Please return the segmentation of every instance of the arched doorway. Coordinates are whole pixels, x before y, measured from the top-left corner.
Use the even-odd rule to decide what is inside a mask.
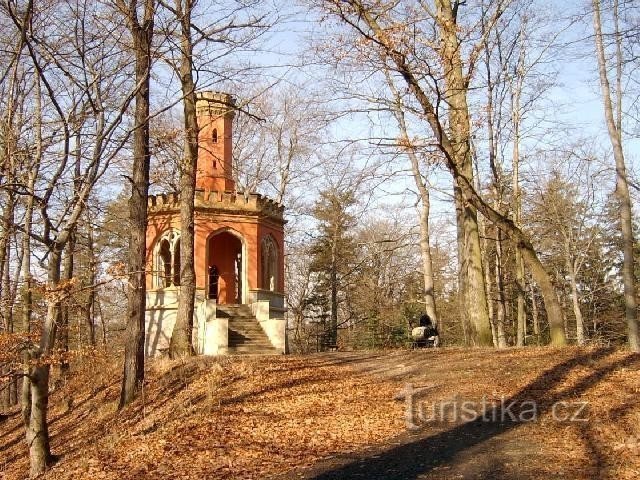
[[[208,283],[207,292],[210,299],[216,298],[218,304],[239,304],[244,303],[245,273],[246,268],[245,263],[244,244],[240,236],[227,229],[214,234],[209,238],[207,248],[207,275]],[[211,284],[216,281],[217,285]]]

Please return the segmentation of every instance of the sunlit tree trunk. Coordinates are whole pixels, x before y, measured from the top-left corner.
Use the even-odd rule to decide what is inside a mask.
[[[620,33],[618,27],[618,1],[614,0],[614,10],[613,15],[616,28],[616,53],[615,57],[616,67],[616,90],[617,122],[614,112],[611,87],[609,82],[603,38],[600,4],[600,0],[592,0],[593,12],[594,36],[604,111],[609,137],[612,146],[616,169],[616,193],[620,210],[620,218],[623,246],[623,259],[622,274],[624,286],[625,314],[628,331],[628,341],[630,349],[635,352],[640,352],[640,341],[637,314],[636,292],[633,249],[634,243],[632,224],[632,210],[622,142],[621,115],[622,92],[621,87],[621,69],[622,62]]]
[[[392,80],[386,71],[388,83],[394,94],[394,100],[393,113],[398,123],[400,134],[400,142],[410,161],[412,174],[420,198],[419,215],[420,240],[419,242],[422,261],[423,275],[423,297],[425,305],[425,311],[432,321],[434,325],[438,326],[438,320],[434,290],[433,266],[430,243],[429,218],[430,208],[430,194],[420,169],[420,161],[409,136],[399,93]]]
[[[520,137],[521,117],[520,112],[521,108],[520,101],[524,77],[524,69],[525,49],[523,39],[526,22],[523,21],[519,35],[520,51],[516,67],[516,74],[511,86],[511,93],[512,99],[511,112],[513,131],[512,174],[512,188],[513,192],[512,209],[513,221],[517,227],[521,228],[521,200],[519,170],[520,166]],[[516,245],[515,250],[515,280],[517,304],[516,325],[516,346],[522,347],[525,343],[526,317],[525,304],[524,263],[520,249]]]
[[[467,102],[467,88],[463,74],[458,32],[451,2],[447,0],[436,0],[439,32],[442,40],[441,60],[443,64],[445,81],[447,90],[446,97],[449,108],[449,115],[452,145],[452,150],[458,164],[460,173],[473,186],[473,162],[470,149],[470,120]],[[474,330],[473,335],[473,343],[480,346],[492,346],[492,339],[485,287],[476,208],[463,195],[462,202],[462,211],[459,219],[463,224],[464,243],[462,267],[466,282],[464,295],[466,308],[464,314],[468,315]]]
[[[172,358],[193,354],[192,341],[193,317],[195,298],[194,237],[194,203],[198,147],[198,129],[196,113],[196,104],[195,83],[193,77],[193,48],[191,34],[191,22],[192,0],[175,0],[175,13],[181,29],[180,39],[181,59],[179,70],[183,99],[184,127],[185,132],[184,149],[181,167],[180,182],[180,220],[181,224],[180,241],[180,285],[179,304],[176,323],[171,338],[169,352]]]
[[[124,0],[118,0],[119,8],[126,17],[133,41],[133,54],[135,58],[135,72],[138,89],[135,99],[135,129],[133,135],[133,162],[131,180],[131,194],[129,202],[129,211],[131,230],[129,241],[129,266],[130,274],[128,286],[127,325],[126,331],[124,371],[119,407],[123,407],[133,401],[144,380],[144,353],[146,289],[145,280],[147,208],[150,160],[149,137],[150,85],[151,55],[155,10],[155,0],[133,0],[130,5],[125,5]],[[138,10],[142,11],[143,19],[139,21]]]

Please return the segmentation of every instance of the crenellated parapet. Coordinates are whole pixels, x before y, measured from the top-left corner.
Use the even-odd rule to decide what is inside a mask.
[[[194,204],[196,211],[202,211],[206,212],[248,215],[264,215],[283,223],[284,215],[284,206],[277,202],[263,195],[256,193],[243,194],[243,193],[196,190]],[[172,213],[180,210],[180,195],[174,192],[148,196],[148,203],[149,213]]]
[[[235,113],[235,100],[232,95],[226,93],[209,91],[196,92],[196,111],[199,116],[205,116],[217,117],[226,116],[233,120]]]

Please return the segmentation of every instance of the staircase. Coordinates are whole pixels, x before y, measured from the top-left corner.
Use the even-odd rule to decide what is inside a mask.
[[[269,339],[247,305],[217,305],[216,310],[216,316],[219,318],[228,318],[228,354],[233,355],[275,355],[279,353],[272,345]]]

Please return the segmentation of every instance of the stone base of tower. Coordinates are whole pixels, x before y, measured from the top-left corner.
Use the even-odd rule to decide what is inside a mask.
[[[286,324],[283,295],[268,291],[258,290],[249,290],[249,303],[245,305],[217,305],[215,300],[206,299],[204,290],[198,289],[196,293],[193,324],[194,325],[192,343],[197,355],[253,354],[287,354]],[[168,351],[171,337],[177,316],[179,292],[179,287],[147,292],[147,308],[145,314],[145,355],[149,357],[165,355]]]

